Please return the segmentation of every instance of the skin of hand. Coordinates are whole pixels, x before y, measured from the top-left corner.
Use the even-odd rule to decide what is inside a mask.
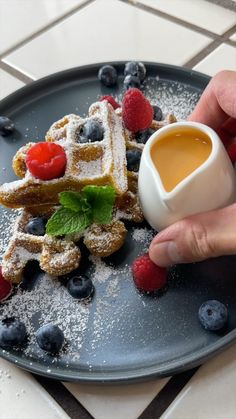
[[[167,267],[177,263],[187,263],[200,261],[209,258],[224,255],[231,255],[236,254],[236,203],[225,208],[194,215],[177,222],[157,234],[151,243],[149,250],[149,255],[152,261],[158,265],[163,267]],[[226,145],[236,138],[236,72],[224,70],[220,72],[213,77],[207,86],[193,112],[188,119],[194,121],[203,123],[214,129],[219,135],[224,144]]]

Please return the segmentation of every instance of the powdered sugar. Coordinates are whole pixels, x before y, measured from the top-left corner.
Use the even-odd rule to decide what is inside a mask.
[[[199,99],[201,92],[197,92],[195,88],[193,91],[193,88],[185,84],[173,81],[164,81],[160,80],[150,79],[147,86],[145,86],[145,92],[147,96],[151,103],[160,106],[164,114],[169,113],[173,113],[178,120],[186,119],[188,115],[190,115],[196,104]]]
[[[132,236],[134,240],[138,242],[143,244],[144,248],[147,248],[149,245],[154,236],[154,231],[147,228],[135,228],[133,231]]]
[[[15,221],[19,215],[19,211],[17,210],[11,210],[3,208],[1,208],[0,219],[0,223],[2,230],[4,234],[1,234],[0,247],[0,262],[2,259],[2,257],[5,252],[7,248],[15,226]]]

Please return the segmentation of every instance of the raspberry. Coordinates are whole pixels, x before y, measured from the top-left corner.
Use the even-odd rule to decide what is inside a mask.
[[[100,99],[100,101],[102,101],[106,100],[111,104],[114,109],[116,109],[120,107],[120,104],[115,101],[117,100],[113,99],[115,98],[109,95],[104,95],[106,96],[102,96]]]
[[[49,180],[53,179],[58,178],[64,175],[67,161],[65,152],[63,148],[59,145],[54,143],[46,142],[41,142],[32,146],[28,151],[26,157],[26,165],[28,169],[33,176],[42,180]]]
[[[132,269],[133,279],[136,286],[139,289],[146,292],[151,292],[156,291],[162,288],[166,283],[167,277],[167,273],[166,269],[158,266],[151,261],[148,254],[144,254],[135,260],[132,265]]]
[[[5,280],[2,274],[2,269],[0,265],[0,302],[1,302],[8,298],[12,291],[12,285],[9,281]]]
[[[127,129],[135,133],[136,132],[144,130],[150,127],[153,119],[153,108],[150,103],[140,90],[136,88],[130,88],[125,94],[123,98],[122,105],[122,114],[124,123]]]
[[[234,139],[229,145],[227,148],[227,151],[230,158],[233,163],[235,163],[236,161],[236,139]]]

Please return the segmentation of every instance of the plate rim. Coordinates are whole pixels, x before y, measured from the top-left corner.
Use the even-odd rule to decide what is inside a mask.
[[[215,342],[191,354],[186,355],[180,359],[170,361],[160,365],[143,366],[139,369],[134,370],[97,372],[92,371],[80,372],[77,370],[73,373],[64,369],[62,371],[52,365],[48,366],[31,360],[22,358],[5,350],[0,348],[0,357],[30,372],[61,381],[86,383],[95,384],[121,384],[129,382],[143,382],[154,378],[170,376],[198,366],[216,354],[220,353],[228,347],[233,344],[236,339],[236,328]],[[6,108],[13,110],[17,105],[17,102],[27,100],[27,97],[32,95],[42,87],[45,89],[49,85],[58,83],[58,81],[69,80],[82,75],[84,73],[88,77],[98,71],[99,67],[108,64],[113,65],[119,69],[124,66],[128,60],[122,60],[118,61],[113,61],[96,63],[79,66],[60,71],[47,75],[24,86],[4,98],[0,102],[0,112]],[[147,67],[157,69],[160,73],[167,72],[176,76],[176,74],[181,77],[200,82],[206,86],[212,78],[205,74],[188,68],[170,64],[148,61],[142,61]]]

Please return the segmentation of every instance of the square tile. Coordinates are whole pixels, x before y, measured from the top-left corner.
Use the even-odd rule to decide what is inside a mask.
[[[1,68],[0,70],[0,99],[2,99],[6,96],[18,89],[24,86],[24,83],[11,75],[3,70]]]
[[[182,390],[174,401],[167,410],[161,417],[161,419],[186,419],[190,418],[195,419],[235,419],[236,405],[235,391],[236,375],[236,345],[205,363],[196,373]]]
[[[25,45],[3,59],[4,61],[26,74],[35,79],[60,70],[85,64],[105,61],[134,59],[182,65],[212,41],[207,37],[169,21],[116,0],[97,0]]]
[[[144,383],[124,385],[114,386],[109,386],[101,385],[103,386],[84,385],[69,383],[63,383],[66,387],[76,398],[90,413],[94,419],[119,419],[123,418],[130,419],[137,419],[154,398],[162,389],[169,379],[165,378],[166,379],[161,379]]]
[[[224,8],[205,0],[139,0],[139,4],[140,3],[150,6],[156,9],[181,19],[205,29],[220,35],[233,26],[236,22],[236,15],[234,12]]]
[[[43,419],[41,418],[50,419],[69,419],[69,416],[65,412],[29,373],[27,373],[4,360],[0,358],[0,407],[1,405],[0,416],[1,419]]]
[[[218,71],[226,69],[231,70],[236,70],[236,47],[231,46],[226,44],[222,44],[204,59],[194,67],[194,71],[195,70],[205,73],[212,76],[218,72]]]
[[[3,53],[10,48],[13,47],[21,41],[32,34],[50,23],[83,2],[82,0],[42,0],[38,1],[32,0],[0,0],[0,37],[1,41],[0,46],[0,53]]]
[[[236,31],[230,38],[230,40],[235,41],[236,41]],[[235,0],[235,1],[236,1],[236,0]]]

